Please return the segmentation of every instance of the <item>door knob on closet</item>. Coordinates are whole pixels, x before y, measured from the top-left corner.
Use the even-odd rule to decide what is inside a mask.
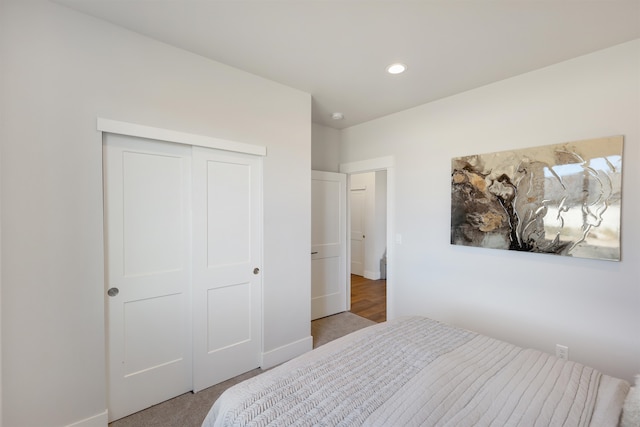
[[[115,287],[108,289],[107,294],[109,295],[107,296],[113,297],[117,296],[119,292],[119,289]]]
[[[256,268],[253,269],[253,274],[255,275],[259,274],[260,270],[260,269],[256,267]]]

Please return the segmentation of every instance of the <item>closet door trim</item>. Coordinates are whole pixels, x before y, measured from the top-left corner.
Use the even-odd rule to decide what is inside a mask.
[[[251,144],[227,140],[183,132],[114,120],[98,117],[97,120],[97,130],[103,132],[145,138],[149,139],[209,148],[226,151],[255,155],[262,156],[266,156],[267,152],[266,147],[258,145]]]

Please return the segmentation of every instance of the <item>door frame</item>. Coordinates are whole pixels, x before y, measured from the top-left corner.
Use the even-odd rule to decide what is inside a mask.
[[[387,286],[387,320],[395,318],[394,300],[395,300],[394,278],[395,250],[394,241],[395,231],[395,183],[396,179],[395,174],[395,160],[394,156],[382,157],[359,161],[343,163],[339,164],[339,172],[347,174],[347,188],[350,188],[352,174],[381,171],[385,170],[387,173],[387,196],[386,200],[387,206],[386,236],[387,258],[386,284]],[[351,308],[351,283],[350,278],[351,270],[350,266],[351,260],[351,245],[349,237],[351,232],[350,221],[347,221],[347,281],[348,285],[347,294],[347,307]],[[347,198],[347,218],[350,218],[351,207],[349,198]]]

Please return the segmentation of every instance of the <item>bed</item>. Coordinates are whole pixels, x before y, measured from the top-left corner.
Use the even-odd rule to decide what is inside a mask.
[[[605,375],[594,369],[575,362],[562,360],[546,353],[520,347],[463,329],[454,327],[423,317],[404,317],[363,329],[331,342],[262,374],[236,385],[224,392],[212,407],[204,421],[203,427],[258,426],[460,426],[617,426],[624,401],[630,386],[628,382]]]

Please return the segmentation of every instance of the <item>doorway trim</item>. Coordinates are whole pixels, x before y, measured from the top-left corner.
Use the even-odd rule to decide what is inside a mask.
[[[394,226],[395,222],[395,156],[388,156],[371,159],[344,163],[339,164],[339,172],[347,174],[347,188],[350,188],[351,175],[353,174],[386,170],[387,174],[387,220],[386,229],[387,265],[387,320],[395,318],[394,303],[394,280],[395,250],[394,241],[395,230]],[[349,288],[347,294],[347,298],[348,307],[350,307],[350,276],[351,248],[350,239],[347,238],[347,283],[349,283]],[[347,218],[350,218],[350,202],[347,197]],[[347,237],[351,236],[350,235],[351,230],[349,221],[347,221]]]

